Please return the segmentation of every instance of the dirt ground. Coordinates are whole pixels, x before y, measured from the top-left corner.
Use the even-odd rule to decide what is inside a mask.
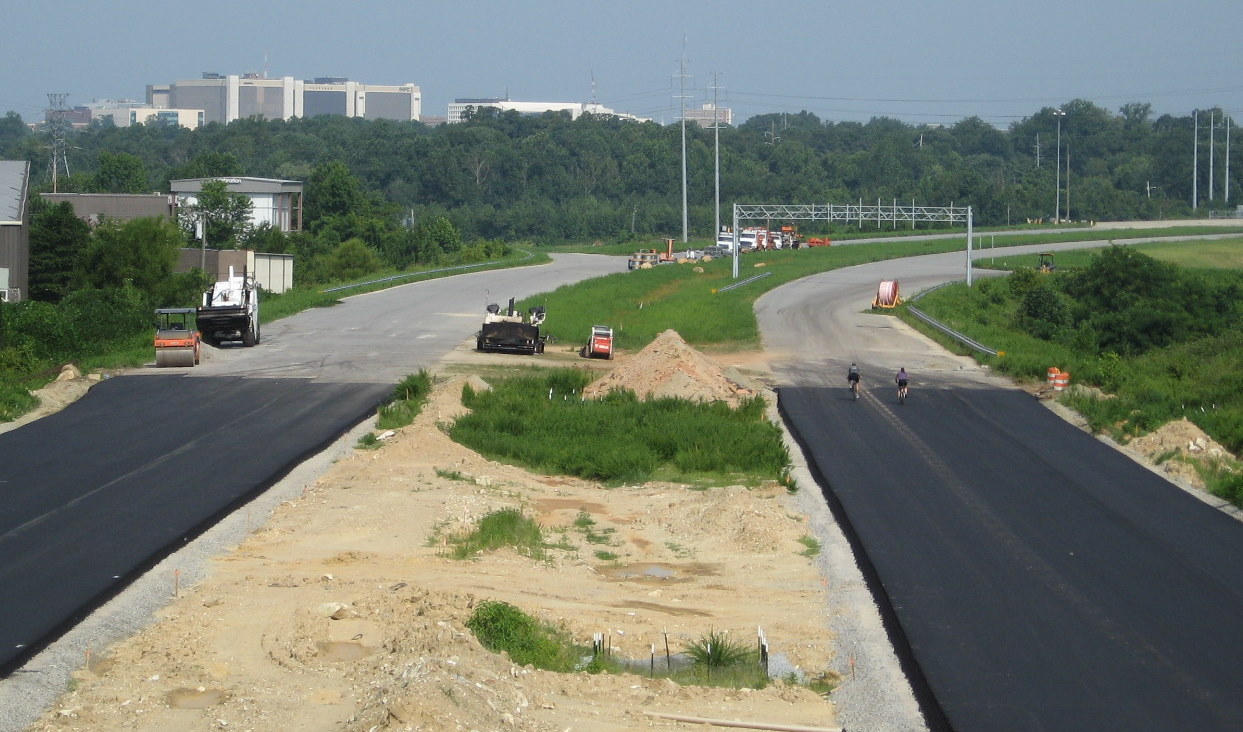
[[[832,646],[825,583],[805,549],[806,526],[781,485],[697,490],[661,483],[610,488],[571,478],[542,476],[490,461],[448,439],[439,425],[459,415],[462,384],[487,388],[480,376],[463,374],[461,364],[448,370],[415,424],[396,432],[376,451],[359,450],[339,461],[298,499],[288,501],[240,546],[216,559],[207,579],[182,590],[147,630],[94,654],[74,676],[72,687],[31,730],[573,730],[679,729],[683,724],[654,714],[664,714],[816,728],[834,726],[834,705],[802,685],[777,682],[764,690],[722,690],[646,678],[649,663],[666,664],[665,646],[674,654],[713,630],[750,645],[762,627],[776,669],[802,680],[830,678]],[[638,661],[638,673],[614,675],[560,674],[519,667],[480,646],[463,623],[482,600],[503,600],[564,628],[585,645],[599,632],[616,657]],[[665,334],[641,354],[589,365],[615,371],[610,384],[627,383],[639,393],[676,391],[706,399],[750,395],[674,334]],[[466,561],[447,558],[443,536],[468,528],[486,512],[519,506],[572,549],[555,549],[547,562],[500,550]]]
[[[85,659],[69,689],[30,729],[39,731],[102,730],[540,730],[604,732],[685,727],[661,714],[749,722],[761,728],[829,729],[836,725],[833,703],[798,684],[779,682],[759,691],[722,690],[646,678],[645,663],[665,664],[665,641],[674,655],[712,630],[750,644],[762,627],[777,671],[797,678],[849,682],[835,678],[828,581],[804,553],[807,524],[781,485],[698,490],[662,483],[610,488],[572,478],[542,476],[488,460],[448,439],[440,426],[462,412],[461,385],[480,387],[514,356],[487,356],[462,348],[438,369],[438,386],[416,423],[385,438],[379,451],[357,450],[337,462],[299,497],[285,502],[241,544],[216,558],[205,580],[179,590],[154,625]],[[637,673],[616,675],[558,674],[520,667],[478,645],[463,623],[482,600],[503,600],[565,628],[584,645],[599,633],[616,657],[637,661]],[[524,362],[595,368],[603,373],[591,395],[622,385],[639,393],[734,401],[765,391],[756,382],[741,386],[669,331],[640,353],[591,362],[557,351]],[[449,559],[442,537],[464,529],[492,510],[517,506],[538,519],[555,541],[569,545],[540,562],[503,550],[466,561]],[[1189,422],[1170,425],[1123,448],[1143,462],[1177,451],[1191,461],[1225,454]],[[71,372],[41,392],[46,404],[34,416],[54,410],[86,391],[89,379]],[[1199,476],[1181,460],[1165,460],[1158,469],[1198,486]],[[765,354],[731,354],[730,362],[765,370]]]

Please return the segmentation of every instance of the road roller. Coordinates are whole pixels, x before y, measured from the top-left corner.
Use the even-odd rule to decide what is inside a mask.
[[[156,310],[157,328],[154,340],[157,367],[192,367],[200,363],[200,335],[193,327],[193,317],[197,311],[193,308],[162,308]]]

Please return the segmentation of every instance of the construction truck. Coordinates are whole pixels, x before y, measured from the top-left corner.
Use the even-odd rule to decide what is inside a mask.
[[[481,330],[477,334],[477,350],[481,352],[504,352],[530,354],[543,353],[547,336],[541,335],[539,327],[545,319],[546,314],[543,306],[535,306],[529,310],[529,320],[515,310],[515,299],[510,298],[507,312],[502,313],[498,304],[488,304]]]
[[[580,349],[580,356],[586,358],[600,358],[613,359],[613,332],[611,327],[599,325],[593,325],[588,343]]]
[[[782,249],[796,249],[800,246],[800,241],[797,229],[794,225],[782,225],[780,228],[780,237],[777,248]]]
[[[241,341],[244,346],[251,347],[260,342],[259,303],[259,287],[252,276],[235,274],[234,268],[230,266],[228,277],[214,284],[204,292],[201,305],[197,309],[197,323],[204,342],[217,347],[224,341]]]
[[[191,319],[196,312],[194,308],[162,308],[155,311],[157,321],[154,342],[156,367],[192,367],[200,363],[200,335],[192,325]]]

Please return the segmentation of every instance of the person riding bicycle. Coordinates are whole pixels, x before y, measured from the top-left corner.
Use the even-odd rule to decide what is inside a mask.
[[[861,380],[860,370],[856,364],[852,363],[848,370],[848,384],[852,386]]]
[[[909,381],[909,376],[903,366],[896,375],[895,380],[898,386],[898,393],[899,397],[904,397],[907,393]]]

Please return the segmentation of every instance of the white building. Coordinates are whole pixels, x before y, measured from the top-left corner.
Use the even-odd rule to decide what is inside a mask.
[[[302,206],[303,184],[299,181],[245,177],[225,178],[196,178],[170,181],[170,189],[176,198],[178,208],[195,205],[204,181],[220,180],[225,182],[230,193],[238,193],[248,197],[252,204],[250,225],[257,226],[268,224],[283,232],[302,230]]]
[[[447,122],[452,123],[462,122],[467,110],[487,107],[505,111],[515,111],[522,115],[538,115],[548,112],[569,112],[572,119],[576,119],[584,113],[588,113],[638,121],[649,121],[624,113],[620,113],[596,103],[564,102],[528,102],[494,98],[459,98],[448,105]]]
[[[713,103],[705,103],[700,110],[686,109],[685,114],[685,120],[698,124],[702,127],[710,127],[715,123],[725,125],[732,125],[732,108],[717,108]]]
[[[154,106],[164,105],[170,108],[203,110],[205,122],[227,123],[254,116],[273,119],[338,115],[368,119],[418,120],[421,114],[421,89],[417,84],[389,85],[369,85],[334,77],[302,81],[292,77],[268,78],[261,74],[225,75],[205,73],[201,79],[177,81],[167,86],[151,85],[147,87],[148,103]]]
[[[190,129],[196,129],[204,124],[204,111],[200,109],[181,109],[159,108],[147,104],[122,102],[118,103],[102,102],[87,105],[91,112],[92,120],[110,119],[116,127],[126,127],[136,124],[164,123],[177,125]]]

